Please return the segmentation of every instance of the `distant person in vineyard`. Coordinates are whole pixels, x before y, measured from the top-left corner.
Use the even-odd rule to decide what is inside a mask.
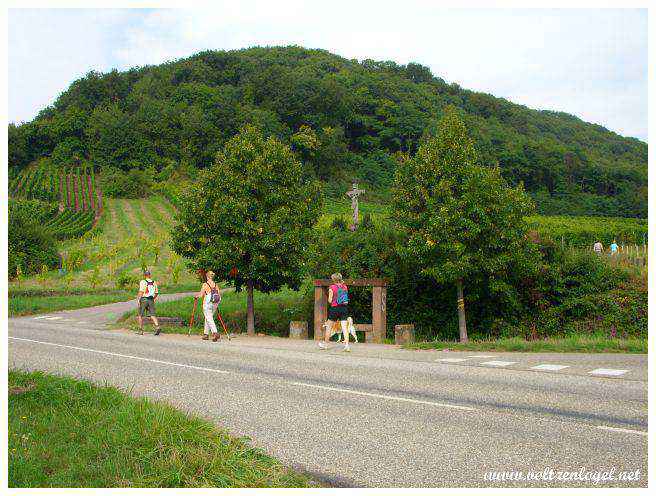
[[[598,241],[594,243],[593,248],[594,252],[598,255],[600,255],[603,251],[603,244],[599,241]]]
[[[618,246],[615,239],[612,243],[610,246],[610,249],[611,255],[616,255],[618,251]]]
[[[212,270],[206,272],[205,276],[206,280],[202,285],[197,297],[202,299],[202,305],[204,317],[205,318],[203,340],[208,340],[210,331],[211,331],[213,337],[212,341],[216,342],[219,338],[219,336],[216,325],[214,321],[214,313],[216,313],[221,297],[220,291],[218,286],[214,280],[215,274]]]
[[[147,311],[155,326],[155,335],[159,335],[160,331],[160,327],[156,316],[155,307],[155,301],[158,296],[158,287],[156,282],[151,278],[151,274],[149,270],[144,270],[144,279],[141,280],[139,284],[138,298],[139,308],[138,316],[139,334],[143,336],[143,317],[145,312]]]

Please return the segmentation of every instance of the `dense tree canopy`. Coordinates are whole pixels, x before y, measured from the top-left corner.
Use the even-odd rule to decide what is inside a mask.
[[[101,74],[93,71],[75,82],[54,103],[29,123],[9,126],[9,165],[14,171],[45,155],[64,165],[86,158],[99,167],[161,169],[168,161],[200,168],[210,167],[217,151],[245,124],[253,124],[291,146],[304,161],[305,173],[323,180],[328,189],[357,177],[371,191],[388,192],[396,156],[415,152],[424,133],[433,134],[446,105],[458,106],[484,163],[498,166],[504,178],[513,184],[523,183],[542,213],[635,216],[647,216],[647,145],[637,139],[625,138],[565,113],[532,110],[489,95],[468,91],[432,75],[429,69],[413,62],[405,66],[391,62],[347,60],[324,51],[291,46],[224,51],[206,51],[175,62]]]

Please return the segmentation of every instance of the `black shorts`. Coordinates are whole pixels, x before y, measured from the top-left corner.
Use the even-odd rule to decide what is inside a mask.
[[[330,306],[328,309],[328,319],[332,321],[345,321],[349,316],[349,311],[347,305],[340,305],[338,306]]]

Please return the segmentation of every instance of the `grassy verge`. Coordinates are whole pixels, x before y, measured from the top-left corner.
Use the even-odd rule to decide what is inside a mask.
[[[288,469],[275,459],[248,445],[244,439],[235,438],[204,420],[186,415],[169,406],[144,399],[135,399],[114,388],[97,387],[87,382],[37,373],[9,371],[8,456],[9,487],[306,487],[311,483],[306,477]]]
[[[134,298],[134,292],[120,291],[114,292],[90,294],[74,294],[54,296],[15,296],[9,298],[9,316],[12,317],[52,312],[63,310],[69,310],[123,301]]]
[[[293,291],[286,288],[269,295],[255,291],[254,296],[255,320],[256,332],[277,336],[288,336],[289,322],[293,320],[312,320],[312,308],[304,309],[303,298],[303,291]],[[246,328],[246,291],[237,292],[231,291],[222,294],[222,300],[219,306],[219,311],[229,331],[234,333],[245,332]],[[193,296],[172,301],[157,303],[156,308],[157,316],[178,317],[188,323],[193,307]],[[202,329],[204,321],[200,301],[196,309],[194,326],[195,330]],[[162,326],[162,333],[188,333],[188,327],[172,327]],[[119,321],[120,324],[134,324],[133,318],[136,314],[136,309],[123,315]],[[216,324],[220,327],[220,322],[216,318]]]
[[[571,336],[573,337],[552,338],[530,341],[520,338],[508,338],[489,341],[474,341],[464,344],[456,342],[441,341],[416,343],[403,346],[409,349],[448,349],[454,351],[485,351],[508,352],[532,352],[585,353],[647,353],[648,349],[647,340],[638,338],[612,339],[606,337],[584,336]]]
[[[63,310],[69,310],[135,299],[137,287],[132,290],[124,290],[118,289],[114,290],[101,288],[85,290],[77,289],[67,290],[41,290],[37,289],[15,290],[9,290],[9,316],[13,317],[53,312]],[[168,286],[161,289],[168,293],[184,292],[197,289],[195,284],[179,284],[174,286]]]

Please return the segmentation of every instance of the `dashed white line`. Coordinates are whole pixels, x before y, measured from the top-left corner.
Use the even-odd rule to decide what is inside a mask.
[[[448,363],[458,363],[463,362],[469,360],[469,358],[443,358],[436,360],[436,361]]]
[[[38,320],[47,318],[50,316],[45,315],[47,316],[41,316],[33,317],[34,320]]]
[[[291,382],[290,384],[294,385],[314,388],[351,394],[372,397],[418,404],[424,404],[434,406],[470,411],[477,411],[477,409],[465,406],[434,402],[396,396],[391,396],[360,391],[319,385],[299,382]]]
[[[466,358],[494,358],[497,356],[493,355],[471,355]]]
[[[646,431],[636,430],[606,426],[596,426],[598,429],[611,431],[618,432],[636,434],[647,436],[648,432]]]
[[[548,364],[542,364],[535,366],[531,367],[531,369],[536,370],[558,371],[570,367],[566,365]]]
[[[487,362],[482,362],[481,365],[486,365],[494,367],[505,367],[516,363],[518,362],[508,361],[489,361]]]
[[[201,367],[173,362],[170,362],[143,357],[122,354],[87,348],[72,346],[49,342],[39,341],[25,338],[21,338],[9,336],[8,339],[35,343],[39,344],[52,346],[100,354],[149,362],[198,370],[227,374],[231,372],[212,368]]]
[[[619,376],[624,374],[628,372],[628,370],[620,369],[615,369],[599,368],[588,372],[593,375],[612,376]]]
[[[43,317],[47,320],[59,320],[63,318],[59,316],[50,316],[48,317]]]

